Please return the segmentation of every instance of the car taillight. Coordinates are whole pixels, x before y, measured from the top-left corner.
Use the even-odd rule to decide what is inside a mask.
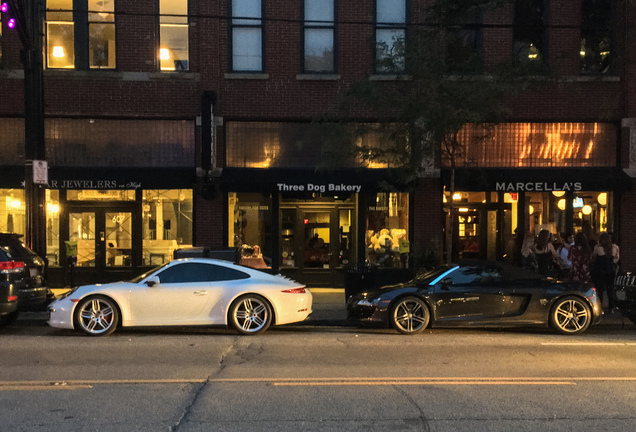
[[[288,293],[297,294],[306,293],[306,289],[304,287],[302,288],[297,288],[285,290],[281,291],[284,293]]]
[[[21,272],[24,267],[25,267],[25,263],[24,262],[16,261],[7,261],[5,262],[0,262],[0,273],[5,273],[3,274]]]
[[[10,302],[17,301],[18,297],[17,295],[11,295],[10,297],[9,295],[7,300]]]

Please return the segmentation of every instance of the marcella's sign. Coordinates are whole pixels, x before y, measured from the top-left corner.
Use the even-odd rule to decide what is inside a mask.
[[[496,191],[513,192],[540,192],[563,191],[567,192],[570,191],[582,191],[582,182],[566,182],[562,183],[552,182],[496,182]]]

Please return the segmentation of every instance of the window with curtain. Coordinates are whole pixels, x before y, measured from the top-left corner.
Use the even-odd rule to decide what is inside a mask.
[[[259,72],[263,71],[263,31],[262,8],[262,0],[231,0],[231,70],[234,72]]]
[[[405,68],[404,53],[404,43],[406,35],[406,0],[376,0],[376,26],[375,31],[376,63],[375,69],[377,73],[390,73],[403,72]]]
[[[304,41],[303,72],[316,73],[333,73],[335,70],[335,0],[304,0]]]
[[[188,9],[188,0],[160,0],[159,4],[160,10],[159,38],[160,38],[159,56],[160,62],[160,70],[165,71],[187,71],[189,67]]]

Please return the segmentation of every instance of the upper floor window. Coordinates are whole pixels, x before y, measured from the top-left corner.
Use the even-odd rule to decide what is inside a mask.
[[[261,72],[263,69],[263,31],[262,8],[262,0],[231,0],[231,70],[237,72]]]
[[[334,57],[335,47],[335,0],[304,0],[304,39],[303,72],[331,73],[335,71],[335,61]]]
[[[403,72],[405,68],[404,51],[404,46],[406,34],[406,0],[376,0],[376,22],[375,35],[376,63],[375,68],[377,73],[388,73]]]
[[[544,0],[515,0],[515,7],[513,37],[513,45],[514,55],[517,60],[523,62],[527,62],[531,65],[540,65],[545,59],[545,48],[547,40],[545,35],[546,27],[545,21],[547,16]]]
[[[160,30],[159,34],[160,42],[159,56],[160,62],[160,69],[163,71],[185,71],[189,69],[188,24],[188,0],[159,0],[160,16]]]
[[[610,0],[582,0],[581,9],[581,47],[580,51],[581,67],[581,73],[601,74],[606,73],[610,70],[611,44],[611,23],[612,13]]]
[[[480,54],[482,41],[482,14],[477,8],[471,8],[462,15],[456,14],[455,21],[450,26],[446,28],[446,61],[450,72],[474,72],[479,69],[481,62],[481,58]]]
[[[115,30],[114,0],[60,0],[47,0],[46,27],[46,68],[56,69],[60,68],[71,69],[114,69],[116,65]],[[84,14],[74,12],[74,3],[77,8],[88,11]]]

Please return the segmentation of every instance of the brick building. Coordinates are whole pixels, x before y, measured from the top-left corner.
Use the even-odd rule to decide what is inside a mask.
[[[310,284],[342,284],[344,265],[367,260],[382,266],[400,267],[408,239],[411,251],[443,246],[445,225],[454,223],[455,256],[508,259],[515,229],[536,231],[546,228],[557,234],[591,225],[596,231],[614,231],[622,248],[623,268],[636,268],[636,230],[633,222],[636,155],[636,87],[632,80],[636,67],[629,47],[634,46],[636,4],[595,0],[521,0],[479,16],[462,32],[462,43],[490,64],[516,56],[522,61],[548,66],[552,76],[510,102],[510,121],[498,125],[488,143],[468,145],[457,171],[456,198],[448,195],[448,168],[442,165],[438,175],[421,179],[416,189],[386,191],[381,186],[392,177],[388,167],[356,164],[335,170],[320,170],[322,137],[312,120],[336,109],[346,88],[365,77],[391,82],[394,76],[378,69],[379,41],[390,45],[424,20],[425,2],[417,0],[366,0],[351,2],[332,0],[226,0],[213,2],[194,0],[45,0],[44,46],[45,149],[50,168],[47,194],[47,252],[52,286],[68,283],[67,242],[77,247],[76,282],[118,279],[170,260],[175,249],[192,246],[228,249],[242,243],[249,254],[257,244],[271,267]],[[24,96],[19,37],[9,27],[4,13],[0,43],[0,231],[24,232]],[[447,209],[450,199],[458,205],[455,221],[449,221]],[[361,121],[374,121],[362,111],[356,114]]]

